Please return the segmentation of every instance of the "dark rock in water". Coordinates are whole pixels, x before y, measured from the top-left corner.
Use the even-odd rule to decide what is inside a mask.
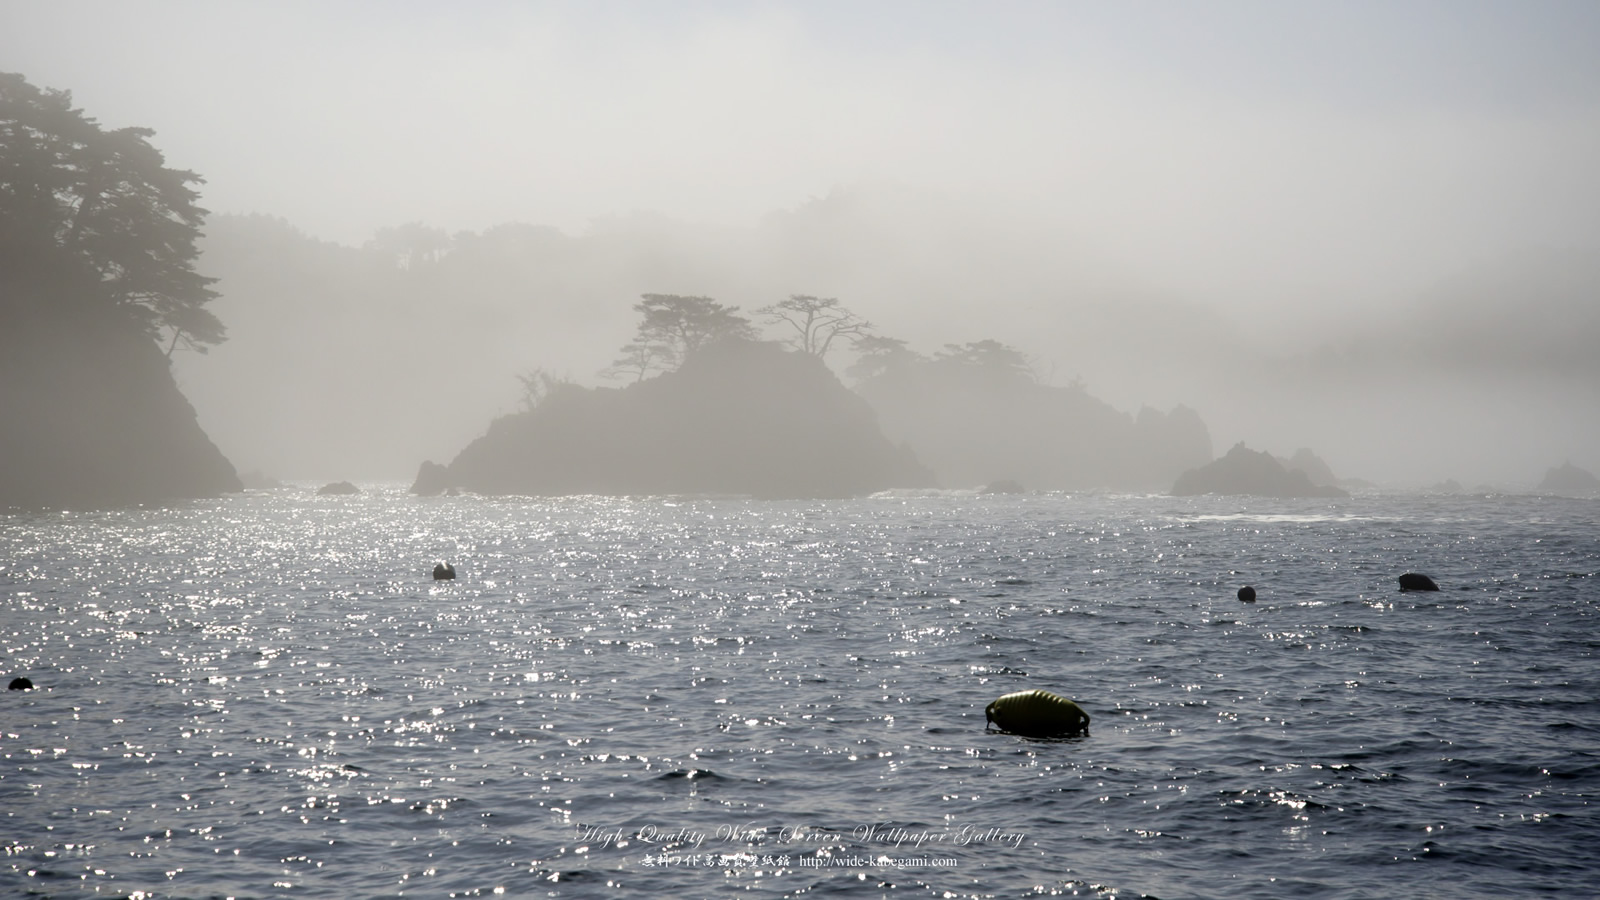
[[[1024,492],[1024,488],[1019,482],[1009,479],[1003,479],[987,484],[980,493],[987,494],[1019,494]]]
[[[698,349],[676,370],[619,389],[557,384],[532,409],[495,420],[486,434],[465,448],[448,466],[450,486],[482,494],[568,495],[737,494],[776,499],[859,496],[887,489],[933,487],[933,478],[908,448],[895,446],[882,433],[870,405],[843,385],[819,358],[766,343],[733,339]]]
[[[359,489],[354,485],[346,480],[325,485],[317,491],[317,495],[351,495],[360,493]]]
[[[1404,573],[1397,578],[1402,591],[1438,591],[1439,587],[1429,576],[1417,573]]]
[[[433,570],[433,578],[436,580],[450,580],[455,579],[456,573],[452,565],[448,563],[438,563]]]
[[[1255,602],[1256,598],[1256,592],[1253,587],[1248,585],[1239,589],[1237,596],[1240,601],[1247,602]]]
[[[27,677],[16,677],[8,685],[8,690],[32,690],[34,686],[33,682]]]
[[[1548,471],[1538,488],[1539,492],[1567,495],[1579,495],[1600,494],[1600,478],[1585,470],[1573,465],[1568,461],[1558,468],[1553,468]]]
[[[424,461],[421,465],[418,473],[411,488],[411,493],[424,496],[432,496],[442,494],[451,488],[449,481],[449,470],[443,465],[430,461]]]
[[[1348,497],[1348,493],[1337,487],[1314,484],[1304,471],[1290,471],[1268,453],[1248,450],[1242,442],[1233,447],[1224,457],[1200,468],[1191,470],[1179,477],[1172,490],[1173,495],[1232,494],[1265,496],[1283,498]]]

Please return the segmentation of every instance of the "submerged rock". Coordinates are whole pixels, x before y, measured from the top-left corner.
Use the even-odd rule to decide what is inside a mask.
[[[339,482],[329,483],[318,489],[317,495],[348,495],[359,494],[360,490],[354,485],[347,481],[341,481]]]

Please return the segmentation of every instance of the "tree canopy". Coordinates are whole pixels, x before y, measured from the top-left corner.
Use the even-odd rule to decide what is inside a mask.
[[[803,353],[824,358],[835,340],[842,337],[859,338],[868,335],[872,328],[871,323],[845,308],[835,298],[822,298],[806,295],[792,295],[785,300],[757,310],[769,324],[783,324],[793,329],[796,334],[789,339],[790,344]]]
[[[387,254],[402,268],[413,269],[423,264],[438,262],[452,247],[453,239],[444,229],[428,226],[420,222],[410,222],[398,226],[381,228],[376,231],[368,246]]]
[[[688,356],[713,343],[730,338],[754,339],[757,333],[747,318],[738,314],[738,307],[724,305],[708,297],[659,294],[645,294],[634,308],[642,317],[634,340],[623,348],[623,355],[605,373],[614,376],[632,374],[639,380],[653,370],[664,371],[677,368]]]
[[[858,380],[867,380],[884,376],[892,372],[904,372],[926,361],[924,357],[910,349],[906,341],[885,336],[868,334],[855,338],[851,346],[858,354],[858,360],[846,371]]]
[[[63,267],[98,281],[99,299],[133,317],[146,332],[167,344],[169,353],[181,344],[198,349],[223,341],[226,330],[205,305],[217,296],[210,279],[195,271],[196,247],[206,211],[197,206],[199,175],[166,167],[163,155],[148,142],[154,131],[136,127],[107,130],[72,106],[70,92],[35,87],[17,73],[0,73],[0,254],[14,271],[43,266]]]
[[[854,339],[853,346],[860,357],[848,371],[860,381],[885,380],[903,382],[921,381],[948,389],[1015,390],[1036,386],[1038,381],[1026,356],[1011,346],[992,339],[962,344],[947,344],[930,358],[910,350],[904,341],[877,335],[865,335]]]
[[[993,339],[986,339],[961,345],[949,344],[935,354],[933,364],[964,381],[993,388],[1035,385],[1036,379],[1026,356],[1014,348]]]

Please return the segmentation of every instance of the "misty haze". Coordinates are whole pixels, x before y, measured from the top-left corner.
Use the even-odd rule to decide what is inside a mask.
[[[787,0],[152,3],[0,0],[0,683],[0,896],[239,897],[1098,897],[1294,898],[1589,896],[1598,875],[1600,687],[1600,5],[1591,0],[1278,2]]]
[[[632,330],[632,306],[643,293],[702,295],[750,312],[796,294],[833,298],[919,354],[991,339],[1022,353],[1040,384],[1081,389],[1127,416],[1185,406],[1204,420],[1218,453],[1237,442],[1284,457],[1309,447],[1343,476],[1377,484],[1530,487],[1561,462],[1600,470],[1600,303],[1597,64],[1587,46],[1597,16],[1582,3],[1475,9],[1341,5],[1295,13],[1250,3],[1200,10],[1013,5],[979,13],[882,3],[858,14],[828,5],[650,11],[631,6],[370,10],[358,5],[267,10],[170,5],[154,16],[121,6],[65,3],[9,9],[3,58],[37,85],[60,88],[107,127],[148,126],[174,166],[198,170],[208,217],[197,270],[218,280],[212,309],[228,334],[209,354],[173,353],[175,373],[206,431],[238,469],[280,478],[409,480],[421,459],[448,458],[519,403],[517,375],[536,370],[594,386]],[[826,360],[848,385],[853,348],[845,341]],[[74,42],[24,40],[72,30]]]

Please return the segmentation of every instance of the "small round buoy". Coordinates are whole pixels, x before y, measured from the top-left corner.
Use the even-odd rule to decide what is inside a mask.
[[[432,577],[436,580],[448,580],[456,578],[455,570],[451,564],[441,562],[435,566]]]
[[[13,691],[22,690],[31,690],[35,687],[33,683],[28,677],[16,677],[8,684],[8,689]]]
[[[1243,602],[1255,602],[1256,598],[1256,590],[1251,586],[1247,585],[1240,588],[1237,594],[1239,600]]]
[[[1438,586],[1428,575],[1416,573],[1406,573],[1397,577],[1401,591],[1440,591]]]
[[[1075,734],[1086,731],[1090,721],[1089,715],[1073,701],[1049,692],[1038,689],[1007,694],[990,703],[986,708],[986,720],[1001,731],[1035,737],[1048,737]]]

